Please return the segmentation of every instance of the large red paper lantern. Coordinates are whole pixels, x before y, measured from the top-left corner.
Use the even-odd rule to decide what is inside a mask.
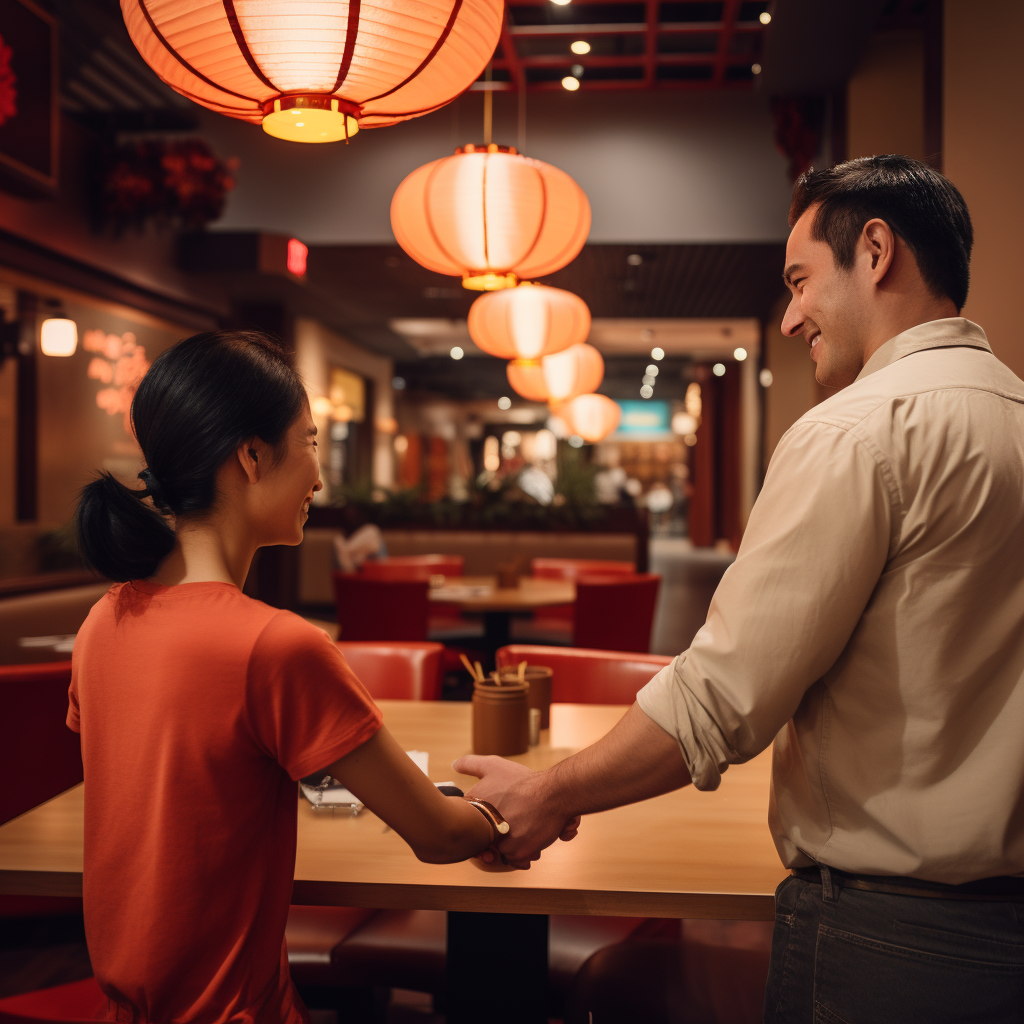
[[[545,401],[554,405],[565,402],[579,394],[594,391],[601,383],[604,373],[603,359],[598,351],[590,345],[578,344],[556,353],[545,356],[540,360],[512,360],[507,366],[507,376],[511,387],[521,396],[533,401]]]
[[[308,0],[120,0],[129,35],[145,60],[161,79],[184,96],[219,113],[262,125],[269,134],[294,141],[325,142],[346,138],[362,127],[383,126],[431,112],[461,94],[482,72],[498,43],[504,13],[502,0]]]
[[[591,319],[588,307],[582,299],[570,292],[552,287],[524,282],[516,288],[491,292],[476,298],[468,314],[468,329],[473,342],[488,354],[507,359],[536,359],[584,342],[589,334]]]
[[[603,395],[586,393],[578,395],[557,409],[556,414],[566,425],[569,431],[589,443],[598,443],[616,430],[621,419],[621,408],[615,401]]]
[[[586,195],[569,175],[553,166],[493,144],[479,149],[469,144],[452,155],[421,166],[404,179],[396,191],[391,204],[391,223],[397,241],[409,256],[426,268],[450,276],[461,276],[465,287],[478,290],[493,290],[515,286],[519,279],[542,277],[564,267],[579,253],[589,234],[591,215]]]

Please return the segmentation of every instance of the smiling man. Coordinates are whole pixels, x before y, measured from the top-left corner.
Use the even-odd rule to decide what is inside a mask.
[[[456,767],[482,778],[472,793],[496,804],[512,828],[499,849],[512,862],[524,866],[558,836],[571,817],[638,800],[684,785],[715,789],[728,765],[746,761],[774,742],[769,822],[781,859],[793,872],[780,886],[765,1021],[846,1024],[1020,1020],[1024,987],[1024,384],[993,355],[981,328],[958,315],[967,295],[972,232],[968,211],[956,187],[930,167],[905,157],[881,155],[806,174],[795,186],[784,276],[792,295],[782,330],[806,338],[819,382],[841,390],[801,418],[779,443],[738,552],[691,647],[648,683],[618,726],[596,745],[538,775],[498,758],[465,757]]]

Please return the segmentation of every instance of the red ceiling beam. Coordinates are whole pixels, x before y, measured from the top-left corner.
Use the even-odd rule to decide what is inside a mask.
[[[648,32],[648,22],[624,23],[599,23],[544,25],[508,25],[508,33],[514,37],[578,36],[593,35],[640,34]],[[661,34],[694,35],[718,34],[724,27],[724,22],[663,22],[657,23],[657,32]],[[761,33],[765,28],[758,22],[736,22],[733,27],[734,33]]]
[[[585,67],[647,67],[647,55],[598,55],[592,54],[579,56],[571,54],[565,55],[537,55],[520,58],[518,64],[519,68],[562,67],[568,68],[575,63]],[[672,53],[655,54],[653,67],[670,65],[705,66],[715,66],[718,59],[717,53],[680,54]],[[743,56],[733,56],[728,58],[728,64],[746,66],[748,58]],[[506,61],[497,57],[492,64],[496,68],[508,69],[512,73]]]
[[[659,12],[659,0],[645,0],[645,17],[646,27],[644,43],[644,82],[649,87],[653,86],[655,79],[657,52]]]
[[[504,63],[517,89],[525,89],[526,85],[525,72],[521,64],[512,38],[509,32],[508,16],[506,7],[506,15],[503,24],[499,43],[504,59]]]

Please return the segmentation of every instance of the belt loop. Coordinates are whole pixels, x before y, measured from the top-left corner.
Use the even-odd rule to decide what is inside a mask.
[[[833,880],[831,872],[828,866],[824,864],[818,865],[821,874],[823,901],[829,903],[838,903],[840,892],[840,886],[838,880]]]

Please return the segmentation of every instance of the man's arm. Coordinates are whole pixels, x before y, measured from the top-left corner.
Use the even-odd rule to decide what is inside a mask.
[[[541,851],[560,837],[567,840],[575,835],[575,827],[565,824],[580,816],[647,799],[688,785],[691,780],[677,742],[634,704],[608,734],[591,746],[543,772],[535,773],[519,764],[498,757],[470,755],[455,762],[454,770],[481,778],[469,795],[494,803],[511,825],[511,831],[499,846],[500,853],[513,865],[524,868],[539,857]]]

